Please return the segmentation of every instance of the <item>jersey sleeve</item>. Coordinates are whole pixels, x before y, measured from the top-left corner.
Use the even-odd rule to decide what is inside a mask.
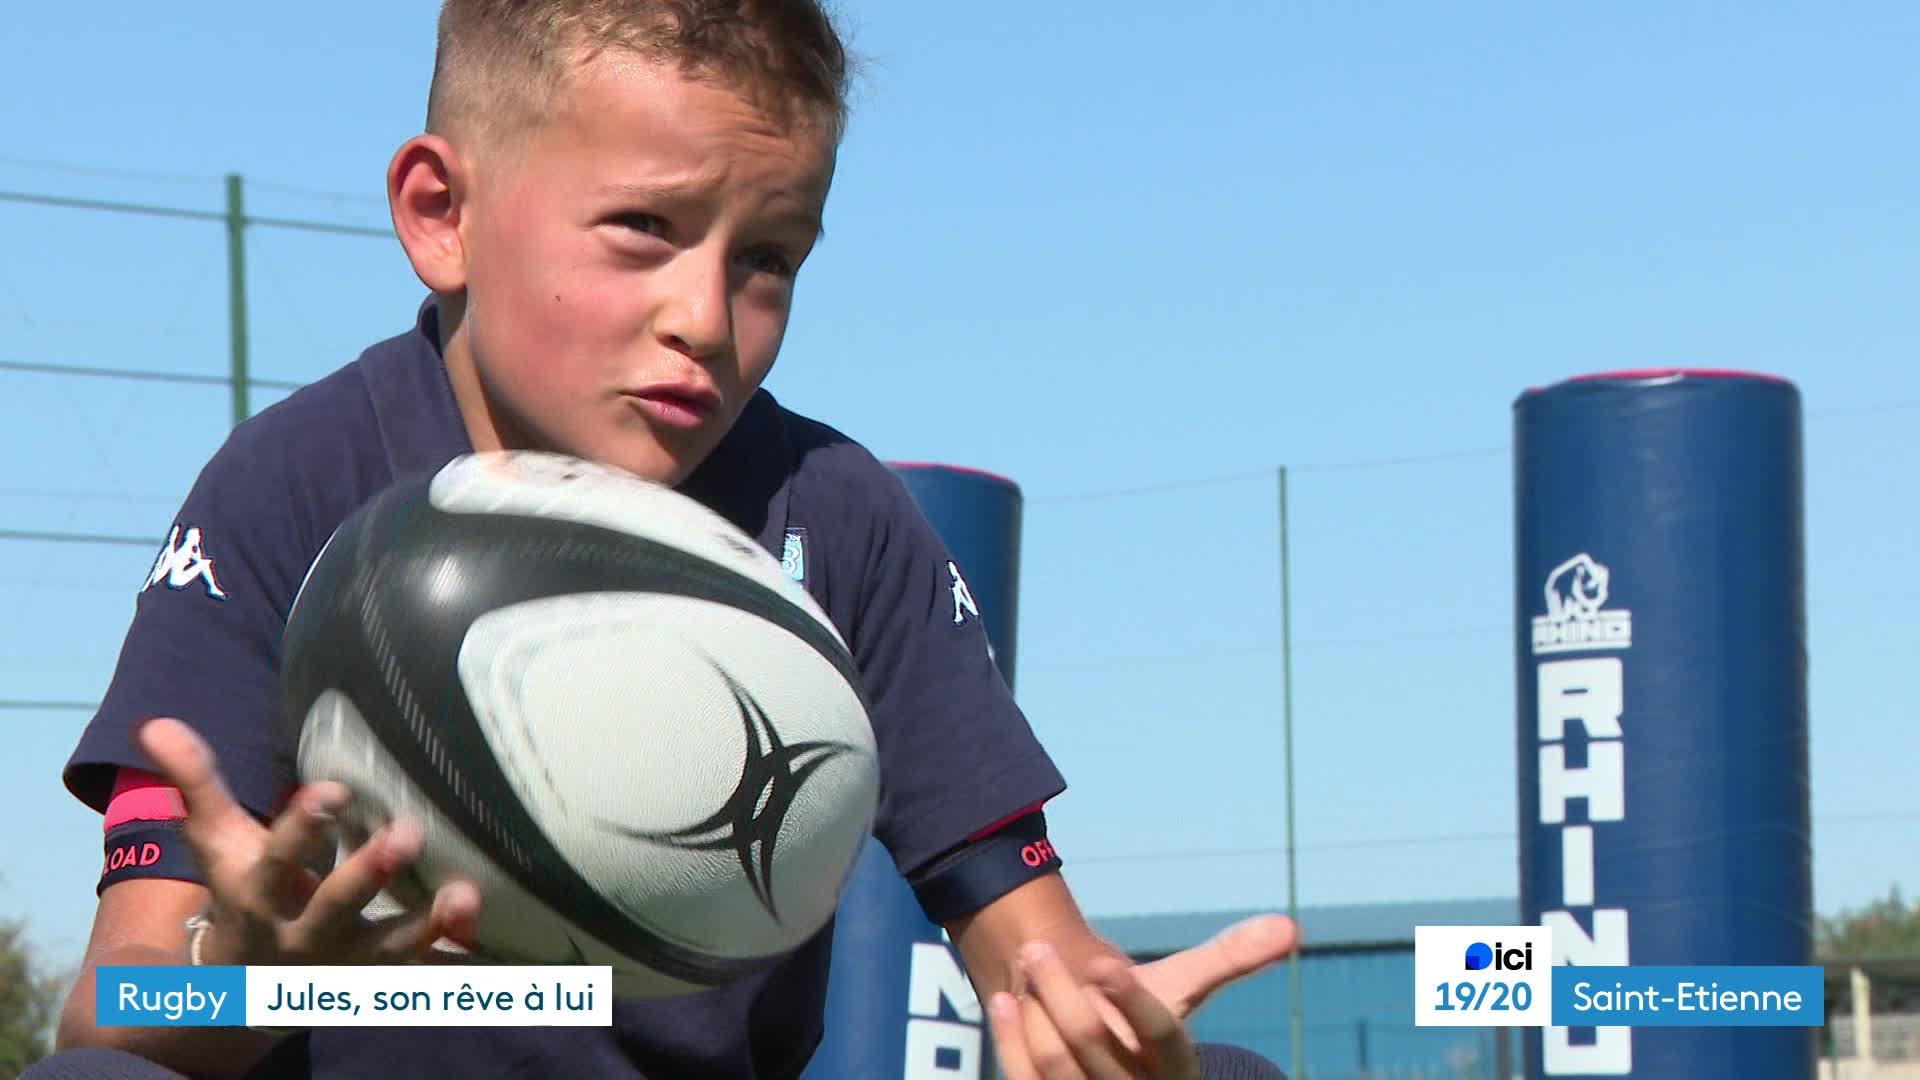
[[[990,655],[988,639],[971,597],[958,600],[951,554],[894,473],[874,462],[878,505],[858,579],[856,613],[850,641],[867,692],[880,757],[881,801],[875,832],[902,871],[910,874],[966,840],[1035,809],[1065,789],[1063,778],[1038,741]]]
[[[138,583],[133,616],[104,697],[68,762],[63,777],[68,789],[89,806],[105,811],[119,769],[151,767],[132,739],[135,729],[149,717],[175,717],[191,725],[213,748],[221,774],[238,802],[264,820],[291,783],[291,754],[282,747],[276,649],[293,596],[305,572],[310,545],[303,526],[311,517],[310,508],[295,505],[301,490],[286,466],[292,451],[276,446],[258,416],[236,431],[203,469],[168,529],[148,573]]]

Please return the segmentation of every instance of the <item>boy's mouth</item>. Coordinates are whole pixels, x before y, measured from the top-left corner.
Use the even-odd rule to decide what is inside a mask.
[[[721,402],[719,393],[710,387],[691,384],[677,384],[643,388],[623,392],[622,396],[656,423],[673,428],[693,428],[703,423],[719,410]]]

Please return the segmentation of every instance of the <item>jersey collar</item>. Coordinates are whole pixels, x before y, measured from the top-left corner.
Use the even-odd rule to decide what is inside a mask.
[[[439,320],[436,302],[430,296],[421,306],[413,330],[375,346],[363,356],[363,366],[378,429],[395,479],[435,469],[474,449],[459,414],[440,349]]]

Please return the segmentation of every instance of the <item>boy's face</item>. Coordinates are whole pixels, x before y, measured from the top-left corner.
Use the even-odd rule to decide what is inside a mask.
[[[477,449],[539,447],[606,462],[662,483],[679,483],[714,449],[773,365],[791,310],[795,274],[817,238],[833,167],[830,136],[812,126],[778,126],[720,82],[691,79],[667,65],[605,53],[575,70],[557,94],[546,122],[475,166],[459,223],[467,276],[459,327],[447,345],[457,396]]]

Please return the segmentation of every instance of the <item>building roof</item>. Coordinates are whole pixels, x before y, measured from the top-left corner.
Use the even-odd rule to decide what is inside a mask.
[[[1920,953],[1902,956],[1850,960],[1846,959],[1830,959],[1823,962],[1824,978],[1829,990],[1829,997],[1845,999],[1850,993],[1851,975],[1854,969],[1862,970],[1875,985],[1920,987]]]
[[[1416,925],[1514,925],[1518,919],[1518,900],[1511,897],[1303,907],[1298,915],[1303,934],[1303,954],[1365,948],[1411,948]],[[1091,917],[1097,931],[1133,956],[1162,955],[1199,944],[1235,922],[1264,912],[1257,909]]]

